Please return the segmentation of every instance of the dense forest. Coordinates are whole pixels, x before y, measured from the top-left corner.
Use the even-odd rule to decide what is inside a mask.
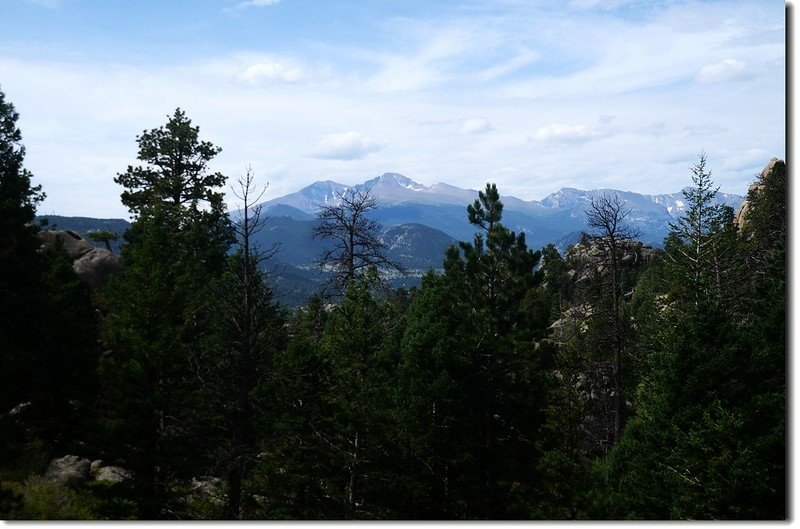
[[[490,183],[463,212],[475,228],[475,237],[447,250],[441,271],[429,271],[418,288],[391,290],[382,282],[380,245],[370,238],[369,197],[353,197],[320,228],[343,243],[341,252],[326,257],[338,280],[300,309],[289,310],[273,299],[268,266],[272,250],[250,244],[263,219],[255,205],[260,195],[251,171],[232,186],[245,214],[228,216],[221,191],[230,182],[210,166],[221,148],[200,139],[199,130],[180,109],[162,126],[138,135],[138,160],[115,177],[133,221],[121,250],[121,269],[100,289],[81,282],[60,242],[42,247],[44,229],[33,222],[44,193],[24,166],[24,149],[14,106],[0,96],[0,518],[11,519],[785,519],[786,515],[786,168],[774,159],[755,182],[741,211],[711,203],[716,190],[704,154],[686,175],[686,214],[674,223],[662,251],[638,243],[623,202],[613,195],[588,204],[586,234],[563,256],[551,245],[537,250],[503,224],[503,206],[497,187]]]

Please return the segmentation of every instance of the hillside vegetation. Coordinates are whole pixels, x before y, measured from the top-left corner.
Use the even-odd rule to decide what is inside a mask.
[[[686,176],[683,211],[675,216],[659,249],[636,237],[624,197],[608,191],[584,200],[583,232],[568,250],[534,244],[530,233],[514,228],[515,213],[492,183],[458,207],[471,234],[459,240],[417,223],[385,229],[352,209],[372,204],[366,191],[348,208],[326,210],[336,220],[323,241],[342,243],[342,252],[321,260],[336,281],[292,311],[276,298],[273,270],[281,258],[264,234],[282,230],[304,231],[321,217],[277,223],[259,203],[251,172],[233,185],[243,207],[235,216],[226,213],[219,189],[228,179],[210,167],[220,148],[200,139],[199,130],[179,108],[164,125],[137,136],[138,164],[115,176],[133,220],[123,237],[119,268],[90,289],[57,236],[45,247],[34,213],[44,194],[26,170],[15,110],[0,91],[0,473],[0,518],[9,519],[189,520],[194,519],[388,520],[671,519],[775,520],[786,519],[786,164],[770,160],[738,211],[720,201],[704,154]],[[409,269],[426,270],[418,286],[398,289],[391,283]],[[285,247],[283,257],[309,250]]]

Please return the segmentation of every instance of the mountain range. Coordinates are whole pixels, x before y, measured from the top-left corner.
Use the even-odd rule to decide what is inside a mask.
[[[379,203],[372,216],[384,226],[382,237],[389,250],[389,256],[410,271],[409,277],[392,279],[395,286],[414,285],[425,270],[440,268],[445,250],[459,240],[471,240],[476,230],[467,220],[466,207],[477,198],[478,191],[442,183],[426,186],[398,173],[387,173],[354,186],[349,186],[328,180],[316,182],[296,192],[264,202],[261,206],[267,217],[263,228],[256,237],[255,243],[263,249],[278,247],[278,251],[271,261],[272,276],[276,292],[289,304],[303,303],[306,297],[325,281],[326,277],[314,264],[327,243],[311,237],[315,215],[323,205],[337,204],[340,196],[351,187],[368,191]],[[618,195],[630,212],[626,220],[639,231],[639,240],[660,248],[671,224],[685,212],[686,204],[682,192],[652,195],[607,189],[585,190],[564,188],[539,200],[528,201],[511,196],[501,196],[504,206],[502,223],[514,231],[525,233],[528,246],[536,250],[552,242],[562,253],[579,239],[581,232],[586,230],[586,209],[593,199],[606,193]],[[84,233],[93,229],[108,229],[112,225],[120,230],[125,222],[95,219],[97,227],[87,218],[79,218],[79,225],[72,226],[68,217],[54,217],[60,227]],[[715,200],[737,209],[745,197],[718,192]],[[232,211],[234,218],[242,212]]]
[[[616,194],[623,200],[630,213],[627,220],[640,231],[640,239],[647,244],[660,246],[669,230],[669,224],[684,213],[686,206],[682,192],[668,194],[650,195],[607,189],[600,189],[588,191],[571,188],[564,188],[540,200],[524,200],[511,196],[501,196],[504,206],[503,223],[516,232],[525,232],[530,246],[537,248],[562,239],[566,241],[586,229],[585,210],[592,200],[605,193]],[[465,211],[466,205],[472,203],[479,193],[475,190],[464,189],[443,183],[425,186],[397,173],[387,173],[352,187],[358,190],[368,190],[380,203],[373,216],[386,226],[397,226],[408,223],[414,223],[434,228],[458,240],[470,240],[475,230],[468,222]],[[261,207],[271,216],[289,218],[295,221],[311,221],[316,213],[323,205],[337,203],[338,197],[350,187],[331,181],[319,181],[293,193],[264,202]],[[740,196],[718,192],[716,201],[737,208],[744,199]]]

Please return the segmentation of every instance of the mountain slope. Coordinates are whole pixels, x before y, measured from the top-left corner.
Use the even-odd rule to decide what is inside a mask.
[[[369,189],[380,205],[370,214],[386,228],[382,236],[389,248],[389,257],[413,272],[410,278],[393,280],[394,285],[411,286],[425,270],[441,268],[446,248],[460,240],[472,240],[477,229],[467,221],[466,207],[476,199],[478,192],[443,183],[425,186],[397,173],[387,173],[352,187],[358,190]],[[640,240],[657,247],[662,245],[670,224],[686,210],[682,193],[648,195],[607,189],[589,190],[564,188],[538,201],[528,201],[510,196],[501,196],[504,206],[503,223],[515,232],[525,232],[529,248],[538,249],[551,242],[562,252],[578,240],[582,231],[586,230],[586,209],[593,199],[605,193],[618,194],[630,211],[627,221],[640,232]],[[314,264],[328,243],[311,237],[315,216],[321,205],[337,203],[338,197],[350,187],[331,181],[321,181],[285,196],[262,203],[266,216],[263,229],[256,235],[254,242],[263,250],[279,249],[268,264],[275,289],[287,304],[300,304],[326,281],[326,275]],[[45,216],[52,224],[84,234],[93,229],[108,230],[122,234],[129,225],[126,221],[115,219],[108,220],[71,217]],[[715,200],[738,208],[744,197],[719,192]],[[231,210],[230,215],[235,219],[241,212]]]
[[[585,210],[593,199],[606,193],[619,195],[631,211],[628,220],[640,233],[641,241],[660,247],[669,230],[669,224],[683,213],[685,206],[682,193],[648,195],[608,189],[588,190],[564,188],[538,201],[527,201],[511,196],[501,196],[505,206],[503,223],[516,232],[525,232],[530,246],[536,248],[587,228]],[[416,223],[435,228],[459,240],[470,240],[475,230],[466,220],[466,206],[476,199],[478,192],[443,183],[425,186],[397,173],[387,173],[352,187],[356,189],[368,189],[379,202],[375,217],[387,226]],[[343,185],[327,181],[313,184],[295,193],[268,201],[264,204],[268,213],[281,211],[288,206],[301,210],[303,215],[313,215],[322,204],[336,203],[336,196],[349,188]],[[736,195],[718,193],[716,201],[737,208],[744,198]],[[288,215],[297,220],[303,220],[297,212]]]

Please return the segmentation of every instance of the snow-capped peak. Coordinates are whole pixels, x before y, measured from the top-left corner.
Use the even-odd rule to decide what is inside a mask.
[[[371,188],[379,185],[387,187],[397,187],[415,191],[422,191],[426,189],[426,187],[399,173],[384,173],[384,174],[368,181],[363,184],[366,188]]]

